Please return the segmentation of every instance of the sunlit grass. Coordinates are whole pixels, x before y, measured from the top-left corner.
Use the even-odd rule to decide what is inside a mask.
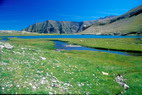
[[[69,43],[78,44],[84,46],[96,48],[103,48],[110,49],[123,50],[127,50],[138,51],[142,51],[142,38],[109,38],[111,39],[107,38],[104,38],[100,39],[102,38],[97,39],[99,38],[94,39],[96,38],[89,39],[91,38],[87,39],[86,38],[84,39],[71,39],[63,38],[61,39],[56,39],[54,40],[68,41]]]
[[[46,35],[60,35],[55,33],[53,34],[49,34],[45,33],[47,34],[43,33],[39,33],[31,32],[33,33],[26,32],[28,33],[25,32],[23,33],[19,31],[20,32],[11,32],[13,33],[3,32],[4,33],[0,32],[0,36],[33,36]]]
[[[52,94],[50,93],[59,94],[63,94],[67,93],[74,94],[97,94],[102,95],[106,94],[110,95],[114,95],[125,90],[120,85],[115,82],[115,78],[117,74],[122,74],[127,79],[126,82],[130,87],[124,94],[131,94],[131,93],[139,95],[141,92],[142,88],[142,69],[141,71],[142,65],[142,57],[125,56],[121,55],[106,53],[95,51],[54,51],[54,43],[48,39],[18,39],[14,38],[7,41],[15,48],[11,50],[3,49],[1,53],[0,76],[0,93],[3,94]],[[64,39],[64,41],[74,41],[76,44],[79,40],[68,39]],[[106,72],[110,75],[107,76],[103,75],[102,72]],[[92,38],[90,42],[94,40],[97,42],[98,40]],[[87,42],[81,45],[89,45]],[[82,38],[82,42],[85,42],[85,39]],[[44,61],[41,57],[45,57]],[[102,42],[105,43],[103,39]]]

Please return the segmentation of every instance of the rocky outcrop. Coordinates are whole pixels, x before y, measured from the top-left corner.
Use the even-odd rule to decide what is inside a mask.
[[[49,21],[34,24],[23,30],[30,32],[46,33],[57,33],[61,34],[66,33],[76,33],[81,31],[81,28],[80,28],[82,24],[83,23],[75,22],[63,21],[59,21],[47,20]]]
[[[13,46],[8,43],[6,43],[0,42],[0,50],[2,50],[4,48],[9,49],[13,49],[15,47]]]
[[[50,20],[43,22],[34,24],[29,26],[28,28],[21,30],[24,31],[32,32],[45,33],[53,33],[62,34],[66,34],[77,33],[83,31],[85,27],[89,26],[95,23],[95,20],[93,21],[76,22],[68,21],[59,21]]]

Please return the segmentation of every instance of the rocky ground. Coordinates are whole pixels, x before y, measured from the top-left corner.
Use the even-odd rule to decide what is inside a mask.
[[[103,95],[106,94],[111,95],[115,95],[118,93],[130,94],[130,93],[139,95],[141,88],[141,57],[124,56],[115,54],[104,53],[100,52],[84,51],[64,51],[66,50],[59,51],[55,50],[53,42],[46,39],[21,39],[13,38],[5,42],[0,42],[1,53],[0,58],[1,58],[0,63],[0,93],[3,94],[99,94]],[[116,75],[120,74],[120,76]]]
[[[52,75],[53,74],[49,72],[45,72],[41,70],[38,70],[38,68],[34,69],[31,68],[33,68],[33,64],[37,64],[39,62],[43,60],[46,60],[46,58],[42,56],[37,56],[43,51],[33,49],[29,47],[23,47],[19,49],[18,50],[14,49],[14,46],[9,44],[10,43],[4,42],[0,42],[0,44],[1,56],[5,54],[6,52],[3,51],[3,49],[7,49],[10,52],[14,54],[12,55],[19,55],[19,57],[24,56],[31,56],[31,59],[33,60],[28,60],[24,59],[20,61],[19,60],[10,58],[9,61],[13,61],[13,63],[6,62],[0,61],[0,66],[4,67],[0,69],[3,71],[1,72],[6,71],[13,72],[17,72],[17,76],[19,76],[19,78],[17,79],[15,79],[16,77],[13,79],[2,78],[0,79],[1,83],[0,82],[1,92],[3,93],[7,92],[9,93],[12,89],[23,89],[32,90],[34,92],[38,91],[42,88],[45,87],[44,90],[47,90],[49,94],[57,94],[57,92],[61,94],[69,93],[68,89],[72,87],[73,86],[69,83],[65,83],[57,79],[56,76]],[[21,76],[19,72],[21,72],[20,70],[24,69],[19,65],[27,66],[28,68],[24,70],[30,71],[28,72],[24,71],[23,74],[27,74],[25,76]],[[34,53],[29,53],[29,51],[38,51]],[[13,64],[18,64],[14,67],[11,67],[11,65],[15,65]],[[18,94],[20,92],[15,92],[15,94]],[[32,69],[32,72],[29,70]],[[43,65],[45,64],[40,64]],[[14,84],[13,82],[14,80]],[[24,78],[26,79],[23,79]]]

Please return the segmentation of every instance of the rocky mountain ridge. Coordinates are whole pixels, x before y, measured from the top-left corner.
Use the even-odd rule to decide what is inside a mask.
[[[38,23],[31,25],[27,28],[22,30],[23,31],[33,32],[44,33],[50,33],[65,34],[78,33],[84,30],[84,28],[93,24],[96,22],[95,20],[93,21],[76,22],[68,21],[59,21],[49,20],[47,21]]]
[[[87,34],[104,35],[131,35],[135,34],[140,35],[142,34],[142,5],[139,6],[133,9],[122,15],[118,16],[109,16],[101,19],[88,21],[79,22],[67,21],[58,21],[50,20],[43,22],[38,23],[31,25],[25,29],[21,30],[23,31],[34,32],[40,33],[59,34],[75,34],[73,33],[82,34]]]

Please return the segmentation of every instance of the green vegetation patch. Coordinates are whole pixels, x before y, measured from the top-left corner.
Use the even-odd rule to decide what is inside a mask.
[[[120,50],[124,50],[137,51],[142,51],[142,38],[95,38],[97,39],[93,38],[90,38],[86,39],[88,38],[82,39],[71,39],[64,38],[60,39],[56,39],[54,40],[68,41],[69,43],[76,44],[89,47],[96,48],[112,49]]]
[[[95,51],[54,51],[54,43],[48,39],[18,39],[14,38],[7,41],[15,47],[10,50],[3,48],[1,52],[0,69],[1,73],[0,74],[0,94],[97,94],[102,95],[106,94],[110,95],[114,95],[124,91],[123,87],[116,83],[115,78],[118,74],[121,74],[127,79],[126,82],[130,87],[124,94],[140,94],[142,90],[142,75],[141,71],[142,65],[142,57],[125,56],[121,55],[106,53]],[[80,40],[68,39],[64,39],[76,42]],[[88,40],[90,39],[82,39],[82,43]],[[104,75],[103,72],[109,73],[108,75]],[[91,39],[91,41],[97,39]]]

